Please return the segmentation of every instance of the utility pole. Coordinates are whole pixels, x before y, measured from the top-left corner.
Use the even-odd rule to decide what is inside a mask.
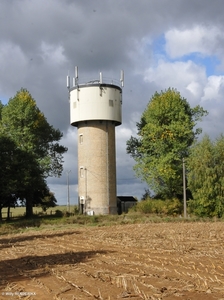
[[[184,212],[184,218],[187,218],[187,212],[186,197],[186,183],[185,168],[185,161],[183,157],[183,196]]]
[[[70,170],[68,171],[66,171],[67,177],[67,212],[70,213],[70,201],[69,186],[69,173],[72,171]]]

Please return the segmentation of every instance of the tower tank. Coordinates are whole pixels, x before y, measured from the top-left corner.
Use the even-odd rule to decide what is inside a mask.
[[[69,90],[70,104],[70,119],[71,125],[77,127],[78,131],[78,137],[77,141],[78,147],[78,199],[80,211],[87,214],[117,214],[116,168],[116,155],[115,132],[115,127],[122,124],[122,91],[124,75],[122,70],[121,74],[120,85],[113,82],[109,83],[103,80],[102,72],[99,79],[78,84],[78,69],[77,66],[75,70],[76,75],[73,79],[73,86],[70,88],[70,77],[67,78],[67,86]]]

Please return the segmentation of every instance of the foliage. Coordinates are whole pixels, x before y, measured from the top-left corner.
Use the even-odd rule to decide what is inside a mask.
[[[80,214],[80,212],[79,205],[75,205],[74,207],[74,211],[73,209],[75,215]]]
[[[43,196],[43,198],[41,198],[40,204],[39,204],[42,208],[44,212],[46,212],[48,208],[53,207],[55,207],[57,202],[56,197],[55,199],[54,193],[48,190],[47,191]]]
[[[63,212],[62,211],[57,209],[55,212],[55,216],[58,217],[62,217],[63,216]]]
[[[14,142],[0,133],[0,167],[1,165],[0,172],[0,202],[3,206],[4,202],[4,199],[11,194],[15,187],[16,182],[16,173],[18,165],[17,164],[17,153],[16,148]]]
[[[145,191],[143,195],[142,196],[141,200],[145,200],[151,197],[151,193],[149,189],[145,189]]]
[[[0,121],[1,119],[2,110],[4,106],[2,102],[1,101],[0,99]]]
[[[48,208],[52,207],[51,208],[56,206],[57,201],[55,197],[53,192],[50,191],[46,183],[47,182],[43,182],[43,186],[42,189],[36,190],[34,192],[33,200],[33,204],[37,206],[37,207],[41,207],[43,212],[46,212]]]
[[[1,164],[0,173],[0,219],[1,217],[1,211],[3,207],[12,207],[16,205],[18,195],[22,193],[24,187],[28,188],[27,184],[34,184],[34,176],[28,176],[30,175],[34,175],[34,167],[38,168],[36,161],[33,165],[32,158],[22,150],[20,150],[12,140],[1,133],[0,134],[0,166]],[[27,166],[30,165],[30,171],[32,168],[32,174],[27,173]]]
[[[176,198],[164,200],[160,199],[155,199],[149,198],[142,201],[138,202],[136,206],[134,206],[132,210],[145,214],[154,214],[171,215],[173,216],[181,214],[182,210],[182,205],[180,201]]]
[[[197,137],[201,132],[200,128],[195,128],[196,122],[202,118],[207,112],[198,106],[192,109],[185,98],[181,97],[180,93],[174,89],[169,89],[160,93],[155,93],[150,100],[146,109],[142,115],[139,123],[137,123],[138,134],[139,138],[131,137],[127,142],[127,152],[135,159],[136,163],[134,169],[138,177],[139,177],[149,185],[150,189],[164,197],[177,197],[182,198],[182,159],[188,157],[189,152],[189,148]]]
[[[45,178],[49,176],[60,176],[63,169],[63,153],[68,150],[59,144],[62,134],[58,129],[54,129],[47,121],[45,117],[37,106],[35,101],[27,90],[22,88],[14,97],[10,99],[7,105],[1,107],[0,130],[1,138],[7,140],[6,142],[8,149],[3,151],[5,152],[0,154],[4,156],[7,151],[9,152],[7,176],[12,178],[14,185],[7,185],[11,193],[15,193],[21,200],[25,199],[27,208],[27,216],[32,215],[32,208],[34,200],[34,193],[45,188],[46,185]],[[1,177],[4,176],[2,172]]]
[[[30,93],[25,89],[21,89],[15,96],[9,100],[8,104],[3,107],[2,112],[2,131],[6,134],[13,140],[20,149],[33,154],[42,168],[45,176],[54,176],[52,175],[60,176],[62,172],[62,154],[68,150],[64,147],[59,145],[58,141],[62,138],[62,134],[58,129],[54,129],[47,121],[42,112],[40,111]]]
[[[192,148],[189,158],[187,162],[188,176],[188,184],[194,198],[188,204],[190,211],[194,213],[199,216],[205,216],[214,217],[212,216],[222,217],[224,214],[224,136],[222,135],[213,142],[210,139],[206,134],[201,141],[196,143]]]

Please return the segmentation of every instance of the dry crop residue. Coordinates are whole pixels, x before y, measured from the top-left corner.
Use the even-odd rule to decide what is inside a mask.
[[[128,299],[201,300],[224,299],[224,251],[223,247],[224,235],[224,223],[167,223],[120,225],[108,227],[82,227],[56,231],[44,230],[37,232],[30,230],[26,233],[9,235],[0,237],[0,299],[56,299]]]

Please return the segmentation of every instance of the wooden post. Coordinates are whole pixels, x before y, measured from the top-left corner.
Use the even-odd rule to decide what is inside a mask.
[[[183,196],[184,212],[184,218],[187,218],[187,212],[186,197],[186,184],[185,169],[185,162],[183,157]]]

